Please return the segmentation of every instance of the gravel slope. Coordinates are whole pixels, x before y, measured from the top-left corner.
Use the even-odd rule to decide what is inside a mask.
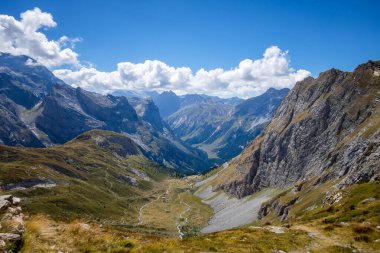
[[[245,225],[257,220],[258,212],[262,203],[270,199],[276,191],[273,189],[269,190],[265,190],[253,196],[250,196],[240,199],[228,196],[225,192],[213,192],[211,186],[209,186],[196,191],[195,195],[201,198],[203,202],[211,206],[214,211],[214,216],[209,220],[208,225],[201,230],[202,233],[208,233],[225,230]]]

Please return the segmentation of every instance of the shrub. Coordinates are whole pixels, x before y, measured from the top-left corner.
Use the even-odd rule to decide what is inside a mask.
[[[354,238],[356,242],[357,241],[360,242],[364,242],[368,243],[372,241],[371,240],[367,235],[360,235]]]
[[[327,226],[323,228],[325,231],[330,232],[328,231],[333,231],[334,230],[334,226]]]
[[[358,227],[353,227],[352,229],[355,233],[360,234],[365,234],[372,233],[374,231],[371,227],[357,226]]]
[[[335,222],[337,220],[334,218],[325,218],[325,220],[324,218],[322,222],[325,224],[330,224]]]

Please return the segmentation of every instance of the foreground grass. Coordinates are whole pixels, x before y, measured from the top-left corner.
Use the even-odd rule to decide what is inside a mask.
[[[60,251],[65,252],[273,252],[273,250],[282,250],[286,251],[302,249],[308,245],[311,241],[305,232],[299,231],[292,231],[282,234],[275,234],[267,230],[247,229],[233,230],[189,238],[183,240],[140,234],[112,227],[101,227],[94,223],[88,224],[83,221],[78,220],[68,223],[60,222],[56,222],[43,215],[38,215],[30,218],[27,222],[27,231],[24,246],[22,252],[56,252]]]

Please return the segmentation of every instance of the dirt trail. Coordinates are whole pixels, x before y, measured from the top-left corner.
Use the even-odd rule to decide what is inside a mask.
[[[158,196],[155,200],[148,202],[142,206],[140,207],[139,212],[138,221],[138,225],[142,225],[143,223],[143,209],[147,207],[149,205],[159,200],[160,200],[160,198],[164,195],[168,193],[168,191],[167,191],[163,193]]]
[[[326,247],[324,246],[334,245],[342,247],[351,248],[343,243],[342,244],[342,240],[338,240],[334,237],[328,236],[320,232],[317,228],[304,225],[300,224],[298,225],[294,225],[291,229],[297,230],[301,230],[307,232],[309,236],[317,240],[317,245],[313,245],[313,247],[317,248]]]
[[[177,228],[179,236],[179,237],[182,241],[184,234],[181,230],[181,227],[187,223],[188,222],[188,218],[186,217],[184,221],[184,222],[181,223],[181,220],[185,217],[183,217],[189,210],[190,212],[191,206],[187,204],[187,203],[183,201],[182,196],[181,194],[180,196],[180,203],[181,205],[185,204],[187,208],[182,212],[180,213],[179,218],[177,224]]]
[[[109,175],[108,171],[105,170],[104,173],[105,171],[105,176],[104,178],[107,183],[109,186],[107,190],[110,192],[115,199],[119,199],[119,196],[112,190],[113,186],[113,184],[112,180],[109,180],[110,176],[110,173]]]

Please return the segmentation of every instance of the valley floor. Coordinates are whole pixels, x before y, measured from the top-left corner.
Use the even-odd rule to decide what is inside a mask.
[[[356,198],[343,199],[333,212],[327,206],[299,218],[284,222],[271,218],[261,222],[255,221],[239,228],[210,233],[206,230],[213,225],[212,220],[219,216],[217,212],[212,218],[212,210],[193,194],[198,189],[194,187],[194,181],[187,179],[167,179],[162,183],[162,187],[151,195],[148,201],[140,207],[136,224],[127,226],[123,224],[104,224],[93,220],[77,219],[69,221],[57,221],[46,215],[32,215],[26,218],[26,233],[22,252],[176,252],[315,252],[380,252],[379,205],[377,195],[379,190],[377,182],[361,185],[350,189]],[[253,196],[253,199],[271,195],[275,191],[268,191]],[[355,206],[353,213],[346,211],[346,205]],[[231,217],[241,217],[239,213],[230,212]],[[202,232],[208,232],[204,234],[199,232],[203,228]],[[209,218],[209,225],[205,226]]]
[[[137,226],[136,229],[141,230],[148,229],[161,231],[166,233],[167,235],[176,236],[180,238],[196,233],[205,225],[212,214],[212,211],[210,207],[200,201],[200,199],[193,195],[191,185],[187,180],[175,179],[168,179],[161,184],[166,188],[150,197],[151,200],[140,207]]]

